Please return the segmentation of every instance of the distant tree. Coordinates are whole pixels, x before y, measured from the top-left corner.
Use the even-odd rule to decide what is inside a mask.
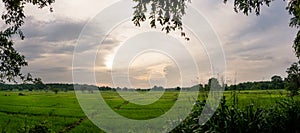
[[[278,76],[279,75],[275,75],[271,77],[271,81],[274,82],[282,82],[283,81],[282,77]]]
[[[51,91],[51,89],[50,85],[46,85],[44,91],[47,93],[50,89]]]
[[[116,90],[121,91],[119,90],[123,90],[119,87],[117,87]]]
[[[23,88],[19,85],[15,87],[19,90],[17,91],[23,91]]]
[[[58,88],[52,88],[52,90],[55,94],[59,94],[57,93],[61,90]]]
[[[128,89],[129,88],[125,87],[121,90],[127,91]]]
[[[208,80],[208,84],[209,90],[214,89],[212,90],[217,90],[221,89],[221,86],[219,82],[216,78],[211,78]]]
[[[228,84],[224,84],[224,88],[225,92],[227,90],[229,90],[229,88]]]
[[[284,84],[283,80],[280,76],[276,75],[275,75],[271,77],[272,88],[275,89],[283,89],[284,88]]]
[[[22,85],[22,88],[26,89],[24,90],[33,91],[34,89],[34,87],[27,83],[20,84]]]
[[[92,93],[90,94],[94,93],[94,88],[89,86],[90,87],[87,87],[89,93]]]
[[[207,84],[205,84],[204,87],[204,91],[209,91],[210,89],[209,85]]]
[[[80,86],[80,89],[82,93],[84,93],[86,89],[86,87],[84,86]]]
[[[35,88],[39,90],[43,90],[48,89],[45,87],[47,87],[42,81],[40,78],[36,78],[33,82],[35,86]]]
[[[157,91],[161,91],[165,89],[161,86],[156,86],[156,85],[152,87],[152,90]]]
[[[290,92],[290,95],[293,96],[300,94],[298,92],[298,91],[300,87],[300,64],[299,66],[300,60],[297,64],[296,62],[292,64],[290,68],[288,68],[286,72],[287,72],[288,75],[286,79],[287,83],[287,90],[291,91]]]

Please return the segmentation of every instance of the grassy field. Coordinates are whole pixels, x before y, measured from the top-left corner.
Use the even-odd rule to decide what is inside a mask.
[[[0,94],[0,130],[3,132],[26,132],[35,125],[42,123],[50,128],[54,132],[102,132],[99,128],[92,123],[85,115],[81,109],[77,100],[74,92],[59,92],[57,95],[52,92],[28,92],[24,91],[20,92],[6,91],[2,91]],[[177,91],[170,92],[166,92],[159,100],[152,104],[143,106],[134,104],[124,100],[115,92],[109,91],[100,93],[106,100],[106,102],[113,110],[121,115],[131,119],[149,119],[157,117],[168,111],[173,105],[178,95]],[[287,92],[283,90],[272,90],[270,91],[257,90],[253,91],[246,91],[236,92],[239,107],[251,104],[252,103],[259,107],[269,107],[277,101],[286,97]],[[224,93],[229,103],[233,103],[234,99],[234,92],[228,91]],[[300,97],[295,97],[298,101]],[[21,92],[24,95],[20,95]]]
[[[90,122],[82,111],[75,96],[74,92],[62,92],[58,94],[55,94],[51,92],[46,93],[44,92],[21,92],[25,96],[19,96],[19,92],[0,92],[0,119],[1,131],[12,132],[22,132],[27,130],[34,125],[44,122],[55,132],[66,132],[70,131],[72,132],[91,131],[96,132],[101,131]]]

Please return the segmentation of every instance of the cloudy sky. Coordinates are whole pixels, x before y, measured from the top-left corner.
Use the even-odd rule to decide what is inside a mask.
[[[154,85],[158,85],[171,87],[181,85],[186,86],[201,82],[206,82],[209,77],[224,73],[227,83],[232,84],[235,79],[239,82],[261,80],[268,80],[274,75],[286,76],[285,71],[296,59],[292,47],[292,42],[297,30],[288,27],[290,17],[285,8],[287,2],[279,1],[272,2],[269,8],[262,8],[261,16],[238,14],[234,12],[232,3],[224,4],[219,0],[212,0],[192,1],[191,6],[203,18],[185,17],[183,23],[199,23],[199,26],[185,26],[186,31],[192,41],[186,41],[180,37],[178,32],[167,35],[159,30],[150,29],[147,22],[140,27],[135,27],[130,19],[116,20],[117,25],[112,25],[110,18],[102,17],[103,13],[110,17],[125,12],[133,12],[130,6],[126,8],[118,8],[109,12],[111,5],[119,0],[74,0],[70,1],[57,0],[53,6],[54,12],[50,13],[49,8],[41,9],[28,5],[25,12],[27,16],[25,24],[22,28],[26,36],[25,40],[16,40],[16,48],[25,56],[30,65],[22,71],[30,72],[35,76],[41,77],[46,82],[58,82],[69,83],[73,82],[72,70],[84,80],[75,80],[84,83],[95,83],[85,79],[90,78],[88,74],[93,74],[98,85],[139,87],[146,88]],[[201,28],[204,24],[200,22],[204,17],[207,21],[210,31],[202,30],[203,35],[213,32],[218,36],[198,37],[197,30],[204,29],[208,27]],[[221,43],[220,47],[213,47],[216,40]],[[226,60],[226,66],[219,68],[223,64],[222,60]],[[193,10],[187,10],[188,15]],[[221,64],[215,63],[221,60]]]

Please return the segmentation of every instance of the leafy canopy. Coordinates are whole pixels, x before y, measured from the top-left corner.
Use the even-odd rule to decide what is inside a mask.
[[[156,28],[158,22],[162,27],[161,31],[166,31],[166,33],[169,33],[170,31],[181,30],[181,36],[185,37],[186,40],[189,40],[189,38],[185,36],[185,32],[183,32],[183,28],[182,17],[186,14],[185,10],[187,2],[191,2],[191,0],[132,0],[137,3],[137,5],[133,7],[134,11],[133,15],[134,15],[132,20],[133,22],[136,26],[140,26],[140,22],[144,22],[146,19],[147,7],[149,4],[151,8],[150,10],[150,14],[148,18],[150,20],[150,24],[151,28]]]
[[[186,40],[190,40],[183,31],[183,25],[182,18],[186,13],[187,3],[192,1],[190,0],[132,0],[138,4],[132,8],[135,10],[133,14],[134,15],[132,21],[136,26],[140,26],[140,23],[146,21],[146,19],[150,19],[150,26],[155,29],[158,23],[163,27],[161,31],[166,31],[168,34],[170,31],[181,30],[181,34]],[[270,6],[270,3],[274,0],[233,0],[234,12],[241,12],[246,15],[249,15],[250,13],[254,13],[259,16],[261,11],[262,6]],[[299,29],[300,23],[300,0],[290,0],[286,9],[292,17],[290,20],[289,26]],[[295,53],[298,58],[300,57],[300,30],[295,38],[293,46]],[[229,0],[222,0],[226,4]],[[148,13],[148,7],[152,7]],[[144,15],[147,13],[151,14],[148,16]]]
[[[1,19],[3,20],[6,25],[0,32],[0,64],[1,62],[0,69],[0,82],[5,82],[5,80],[11,82],[16,82],[16,77],[18,77],[22,80],[26,82],[27,81],[31,81],[33,80],[30,74],[24,75],[21,72],[21,68],[28,65],[26,61],[24,56],[17,51],[13,46],[14,43],[12,39],[12,35],[18,34],[23,41],[24,37],[23,33],[20,28],[24,23],[25,16],[24,9],[27,3],[28,4],[32,4],[38,6],[38,8],[43,8],[43,7],[51,5],[55,1],[53,0],[2,0],[2,4],[3,3],[5,8],[3,12],[2,11]],[[52,11],[52,8],[50,8],[50,11]]]

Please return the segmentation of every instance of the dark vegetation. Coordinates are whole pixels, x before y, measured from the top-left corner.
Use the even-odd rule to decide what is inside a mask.
[[[254,104],[250,104],[242,107],[238,106],[238,98],[234,96],[235,101],[228,103],[224,96],[219,107],[211,119],[203,125],[199,125],[199,117],[206,102],[199,99],[196,103],[190,116],[186,119],[176,128],[171,132],[263,132],[300,132],[300,106],[299,101],[293,99],[293,97],[287,97],[282,100],[278,100],[273,106],[261,108]],[[55,0],[17,0],[11,1],[7,0],[3,0],[5,11],[2,11],[1,18],[6,25],[4,30],[0,30],[0,82],[16,82],[15,78],[18,77],[25,83],[12,85],[4,84],[0,84],[0,90],[7,91],[18,91],[18,97],[26,98],[26,93],[20,92],[25,90],[32,91],[53,91],[56,95],[60,91],[67,91],[74,90],[72,84],[44,84],[38,79],[32,78],[30,74],[25,75],[21,73],[21,68],[28,65],[24,56],[17,51],[14,47],[13,36],[18,34],[22,40],[24,37],[21,27],[24,23],[25,16],[24,11],[25,4],[31,4],[41,8],[49,6],[53,4]],[[149,0],[143,1],[133,0],[138,3],[134,8],[135,10],[133,20],[134,24],[138,26],[148,18],[150,21],[150,27],[155,28],[159,23],[167,33],[174,30],[182,30],[181,35],[185,37],[182,26],[181,18],[185,13],[185,2],[188,0],[176,1]],[[233,92],[247,90],[261,90],[286,89],[290,92],[290,96],[297,96],[300,84],[300,74],[299,62],[294,64],[287,70],[288,76],[284,80],[278,76],[274,76],[271,81],[248,82],[235,85],[224,85],[225,90],[233,90]],[[253,12],[259,15],[261,8],[265,5],[269,6],[272,0],[249,0],[234,0],[234,11],[241,12],[247,15]],[[290,0],[286,8],[289,13],[292,17],[290,21],[290,26],[299,30],[300,20],[299,0]],[[52,132],[50,123],[42,122],[29,127],[26,125],[17,130],[17,132],[37,132],[41,133],[46,132]],[[100,87],[85,85],[77,85],[82,92],[92,93],[96,90],[108,91],[123,90],[134,90],[127,88],[120,88]],[[300,31],[298,31],[293,44],[296,56],[300,58]],[[80,124],[84,119],[80,118],[80,120],[74,123],[69,125],[67,129],[60,132],[66,132],[76,125]],[[211,83],[200,85],[200,90],[207,91],[211,89]],[[145,16],[146,8],[150,2],[152,9],[149,18]],[[190,89],[177,87],[165,90],[171,90]],[[163,89],[162,87],[154,87],[150,88],[158,91]],[[137,89],[140,91],[149,91],[150,89]],[[1,132],[6,132],[5,128],[1,128]],[[35,84],[27,84],[28,80]],[[50,112],[48,116],[54,116]],[[5,94],[6,98],[10,95]],[[211,82],[216,80],[210,79]],[[10,120],[6,124],[10,124]],[[224,0],[225,4],[228,1]]]
[[[299,127],[300,119],[300,102],[288,98],[281,101],[277,101],[276,104],[271,107],[265,108],[258,108],[253,104],[248,105],[242,108],[234,105],[228,105],[228,103],[224,97],[221,101],[220,105],[216,112],[204,125],[199,125],[199,118],[205,105],[205,101],[198,100],[198,102],[196,103],[192,112],[179,126],[175,128],[172,132],[209,132],[242,133],[240,132],[247,133],[261,132],[268,133],[281,133],[285,132],[294,133],[300,132],[300,125]]]
[[[111,92],[119,90],[128,91],[137,91],[144,92],[152,90],[156,91],[160,91],[164,90],[173,92],[181,90],[194,89],[201,92],[204,97],[200,96],[196,102],[189,116],[183,120],[173,121],[169,124],[181,123],[170,132],[184,132],[244,132],[248,133],[257,132],[300,132],[300,106],[300,101],[293,98],[298,94],[299,86],[298,82],[299,78],[299,71],[298,64],[294,63],[287,71],[288,77],[284,79],[276,75],[272,77],[270,81],[246,82],[232,85],[220,84],[216,78],[209,79],[207,84],[194,86],[190,88],[182,88],[178,87],[172,88],[165,88],[157,86],[147,89],[119,88],[121,87],[113,88],[107,86],[99,87],[91,85],[65,84],[44,84],[41,82],[37,82],[34,84],[0,84],[0,90],[5,91],[17,91],[19,96],[26,97],[26,92],[22,93],[22,91],[46,91],[44,92],[52,91],[57,94],[61,91],[67,92],[68,91],[74,91],[74,87],[84,93],[93,93],[97,90]],[[224,89],[232,93],[231,98],[227,98],[223,97],[216,111],[210,119],[205,123],[203,125],[199,123],[199,119],[206,104],[205,94],[212,88],[220,88],[224,85]],[[278,99],[267,99],[273,103],[268,106],[261,106],[252,102],[240,102],[238,95],[244,93],[248,100],[254,94],[247,94],[253,90],[278,91],[282,98]],[[52,125],[44,122],[29,126],[18,129],[18,132],[46,132],[44,133],[52,132]],[[86,118],[80,118],[80,120],[68,125],[64,130],[65,133],[76,127]],[[120,105],[113,108],[118,112],[122,114],[121,106]],[[282,94],[282,88],[285,88],[289,93]],[[130,102],[126,101],[122,105],[126,106]],[[266,95],[271,94],[271,92],[266,92],[269,94],[263,94]],[[48,115],[52,116],[52,112]]]
[[[282,100],[277,101],[273,106],[267,107],[262,108],[255,105],[251,104],[241,107],[237,106],[238,103],[229,105],[224,96],[220,103],[219,107],[211,118],[203,125],[199,124],[199,118],[205,105],[206,100],[198,100],[195,105],[191,113],[181,124],[171,131],[172,133],[187,132],[209,132],[232,133],[254,133],[258,132],[271,133],[284,133],[282,132],[295,133],[300,132],[300,101],[296,101],[290,98],[286,98]]]
[[[251,82],[228,86],[233,90],[228,89],[225,93],[216,112],[214,114],[204,125],[199,124],[199,117],[200,117],[204,106],[206,102],[205,97],[199,95],[199,98],[195,104],[193,109],[189,116],[184,120],[172,121],[180,125],[170,132],[299,132],[300,128],[299,124],[300,120],[300,102],[298,97],[289,97],[292,95],[285,95],[288,93],[279,88],[275,91],[272,87],[280,86],[283,87],[287,85],[285,80],[280,80],[279,76],[273,76],[272,81]],[[59,91],[74,91],[73,84],[44,84],[45,89],[41,89],[35,84],[29,84],[15,85],[1,84],[0,87],[3,92],[9,94],[4,97],[10,97],[11,94],[16,93],[21,98],[25,98],[35,96],[30,93],[40,93],[36,96],[42,99],[48,96],[42,96],[41,93],[47,94],[49,90],[53,91],[52,95],[55,95],[53,90],[59,90],[58,93],[64,95],[69,96],[69,93]],[[19,132],[53,132],[55,125],[52,124],[53,122],[42,121],[33,125],[25,125],[17,130]],[[80,88],[83,93],[92,93],[96,89],[109,93],[105,96],[110,99],[112,93],[118,89],[129,91],[133,91],[133,89],[127,88],[118,88],[114,89],[109,87],[99,87],[88,85],[74,85]],[[88,118],[82,116],[83,114],[75,114],[76,115],[76,119],[68,124],[63,128],[62,132],[68,132],[78,127],[82,126],[81,123]],[[261,93],[260,91],[266,91],[260,98],[256,98],[256,100],[263,100],[264,95],[268,96],[270,92],[270,98],[266,98],[272,103],[266,103],[262,106],[254,102],[245,102],[245,100],[249,101],[252,97]],[[50,111],[47,116],[48,120],[52,117],[60,117],[61,115],[58,107],[57,110]],[[4,108],[2,113],[7,113],[11,115],[22,115],[23,110],[19,110],[22,112],[10,112]],[[125,106],[129,106],[128,102],[124,107],[119,107],[116,105],[112,104],[115,110],[120,113],[126,108]],[[271,99],[272,92],[280,93],[280,99]],[[169,88],[171,94],[177,91],[174,90],[186,89],[190,89],[177,87],[175,88]],[[252,89],[255,87],[247,87],[252,85],[253,86],[261,86],[255,89],[264,89],[257,91],[258,90],[245,90],[250,88]],[[159,91],[164,88],[155,86],[152,89]],[[64,104],[71,104],[69,103],[63,103],[58,99],[57,103]],[[149,91],[149,89],[139,89],[139,91]],[[202,91],[201,94],[205,95],[207,91]],[[210,85],[202,85],[203,89]],[[247,98],[242,100],[242,95]],[[264,88],[264,84],[269,87]],[[214,78],[209,81],[213,82]],[[128,115],[125,111],[124,115]],[[77,119],[77,115],[81,116]],[[50,94],[48,98],[52,97]],[[32,117],[30,114],[28,117]],[[4,129],[2,132],[6,132]]]
[[[122,88],[118,87],[116,88],[112,88],[108,86],[103,86],[99,87],[91,85],[68,84],[57,83],[53,83],[47,84],[40,83],[36,84],[0,84],[0,90],[20,90],[18,91],[27,90],[31,91],[35,90],[54,91],[54,92],[65,91],[72,91],[74,90],[74,86],[79,86],[80,90],[83,91],[94,92],[91,90],[112,91],[120,90],[133,91],[147,91],[154,90],[158,91],[165,90],[172,90],[191,89],[189,88],[183,88],[179,87],[169,88],[164,88],[160,86],[155,86],[151,88],[144,89],[138,88],[137,89],[133,88],[125,88],[127,87]],[[270,81],[263,81],[245,82],[232,85],[229,85],[225,84],[224,87],[225,90],[235,90],[239,91],[244,90],[267,90],[282,89],[287,88],[285,89],[290,90],[290,86],[289,78],[284,79],[279,76],[276,75],[272,77]],[[202,91],[209,91],[211,87],[210,85],[212,80],[214,80],[218,82],[216,78],[210,78],[207,84],[199,84],[199,90]]]

